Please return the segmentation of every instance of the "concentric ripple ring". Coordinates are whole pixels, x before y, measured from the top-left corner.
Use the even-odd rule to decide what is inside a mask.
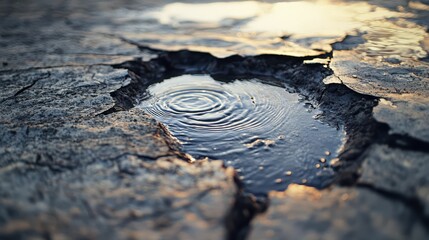
[[[139,107],[166,125],[176,138],[182,143],[184,150],[197,158],[208,157],[212,159],[221,159],[225,161],[226,165],[230,165],[237,169],[246,184],[247,188],[254,192],[262,192],[285,188],[286,184],[278,184],[280,179],[285,178],[285,172],[294,171],[296,178],[284,179],[284,183],[298,182],[304,179],[317,186],[316,172],[325,171],[318,176],[332,176],[330,170],[311,169],[320,158],[324,156],[324,152],[329,151],[335,152],[342,144],[342,132],[325,124],[314,120],[315,113],[305,107],[299,96],[288,92],[283,88],[262,83],[256,79],[236,81],[228,83],[217,81],[206,75],[183,75],[152,85],[148,88],[149,98],[143,100]],[[260,169],[270,169],[270,173],[263,173]]]

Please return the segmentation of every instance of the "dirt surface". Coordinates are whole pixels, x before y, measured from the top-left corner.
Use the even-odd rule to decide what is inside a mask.
[[[0,239],[311,239],[427,239],[429,235],[429,129],[427,122],[429,112],[428,57],[428,3],[413,1],[368,1],[370,5],[394,17],[388,20],[378,18],[359,27],[359,31],[345,32],[334,38],[318,39],[301,38],[292,34],[268,41],[251,37],[229,38],[234,33],[209,29],[212,39],[199,38],[206,30],[201,30],[190,46],[183,45],[185,32],[179,27],[161,26],[152,19],[147,19],[144,13],[161,7],[171,1],[39,1],[0,1],[0,226]],[[301,94],[324,111],[318,118],[346,130],[347,138],[339,159],[326,164],[336,172],[336,178],[322,189],[293,184],[283,192],[273,192],[266,196],[253,196],[244,192],[232,168],[224,168],[222,161],[196,160],[180,150],[180,146],[166,128],[135,106],[149,85],[168,77],[186,74],[209,74],[214,78],[236,78],[248,76],[268,77],[283,81],[289,90]],[[275,51],[281,41],[282,52]],[[158,37],[159,42],[149,42]],[[219,54],[219,49],[229,50]],[[344,1],[350,4],[358,1]]]

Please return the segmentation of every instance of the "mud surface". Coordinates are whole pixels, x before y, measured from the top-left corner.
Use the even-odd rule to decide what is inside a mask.
[[[218,11],[210,16],[206,9],[224,9],[225,4],[187,1],[183,4],[166,1],[39,1],[1,1],[0,6],[0,186],[0,239],[286,239],[365,239],[427,239],[429,226],[429,171],[428,84],[428,1],[390,1],[250,2],[228,3],[228,11]],[[188,154],[165,127],[136,106],[147,97],[148,87],[165,79],[194,74],[204,74],[218,80],[259,79],[266,83],[281,82],[288,91],[301,96],[319,110],[318,120],[345,131],[345,141],[336,158],[326,162],[333,176],[322,189],[292,184],[284,191],[257,197],[245,191],[244,183],[235,170],[226,167],[222,160],[197,160]],[[304,14],[281,14],[288,9],[304,9]],[[185,13],[200,12],[203,17]]]

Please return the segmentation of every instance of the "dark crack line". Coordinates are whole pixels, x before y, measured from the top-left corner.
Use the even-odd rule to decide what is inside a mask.
[[[257,197],[252,194],[244,194],[242,189],[237,191],[234,201],[225,219],[225,228],[227,232],[226,236],[226,240],[243,240],[247,239],[250,233],[251,229],[251,224],[255,217],[260,214],[264,212],[268,209],[269,201],[268,196]],[[235,183],[238,189],[240,189],[242,185],[236,177]]]
[[[51,74],[49,71],[46,75],[46,76],[41,77],[34,80],[33,81],[30,85],[24,87],[18,91],[13,95],[15,97],[19,95],[30,88],[34,86],[38,81],[49,78],[51,75]]]
[[[16,97],[25,91],[29,89],[35,85],[38,81],[49,78],[51,75],[51,73],[49,72],[45,74],[44,75],[44,76],[38,78],[32,81],[29,85],[25,86],[19,90],[13,95],[9,97],[7,97],[0,101],[0,104],[15,97]]]
[[[163,50],[159,49],[155,49],[144,45],[140,44],[137,42],[115,34],[107,33],[97,33],[99,34],[110,37],[118,39],[123,42],[134,46],[138,48],[139,50],[144,51],[144,50],[148,51],[153,54],[167,53],[168,51]]]
[[[425,208],[424,203],[421,202],[418,198],[414,197],[410,197],[400,193],[381,188],[368,183],[357,183],[355,186],[358,188],[366,189],[371,191],[388,199],[402,203],[405,206],[412,211],[423,224],[426,228],[429,228],[429,217],[425,213]]]
[[[424,152],[425,153],[429,153],[429,143],[412,137],[408,135],[398,134],[392,134],[387,137],[386,143],[391,147],[394,148],[398,148],[403,150],[414,151]]]
[[[142,160],[150,160],[155,161],[160,158],[169,157],[173,157],[176,155],[172,154],[169,154],[157,156],[152,156],[136,153],[124,153],[122,154],[121,154],[112,158],[104,159],[107,161],[115,161],[123,157],[128,156],[135,156]]]
[[[96,212],[95,212],[93,207],[86,199],[82,199],[82,201],[81,201],[83,205],[89,216],[94,217],[92,218],[96,218],[97,215]]]
[[[37,167],[45,168],[49,169],[50,172],[55,173],[61,173],[67,171],[65,170],[71,171],[77,168],[77,166],[68,166],[60,165],[53,163],[32,162],[29,161],[20,161],[22,162],[18,162],[15,164],[22,163],[26,166]]]

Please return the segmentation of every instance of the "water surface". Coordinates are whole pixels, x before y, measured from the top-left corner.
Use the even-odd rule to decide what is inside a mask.
[[[264,193],[270,190],[284,190],[289,183],[303,183],[319,187],[329,182],[333,175],[333,171],[327,165],[330,159],[334,157],[342,144],[343,132],[316,120],[315,116],[320,113],[310,103],[306,102],[297,94],[288,92],[282,87],[265,84],[257,79],[237,80],[230,82],[217,81],[207,75],[184,75],[179,77],[175,77],[150,86],[148,90],[150,97],[142,102],[139,107],[152,115],[167,126],[172,133],[183,145],[184,151],[198,158],[223,159],[226,165],[234,167],[239,174],[247,190],[254,193]]]
[[[390,18],[410,16],[410,14],[403,13],[372,5],[365,1],[346,1],[321,0],[317,1],[293,1],[275,2],[243,1],[183,3],[169,3],[143,12],[135,13],[147,21],[138,27],[147,29],[126,34],[135,41],[153,48],[168,50],[175,50],[188,49],[194,51],[208,52],[217,57],[224,57],[236,54],[247,55],[274,54],[296,56],[315,56],[331,51],[331,44],[340,40],[347,35],[363,31],[375,21],[385,21]],[[122,15],[132,15],[134,12],[130,12]],[[118,30],[123,30],[123,26]]]

